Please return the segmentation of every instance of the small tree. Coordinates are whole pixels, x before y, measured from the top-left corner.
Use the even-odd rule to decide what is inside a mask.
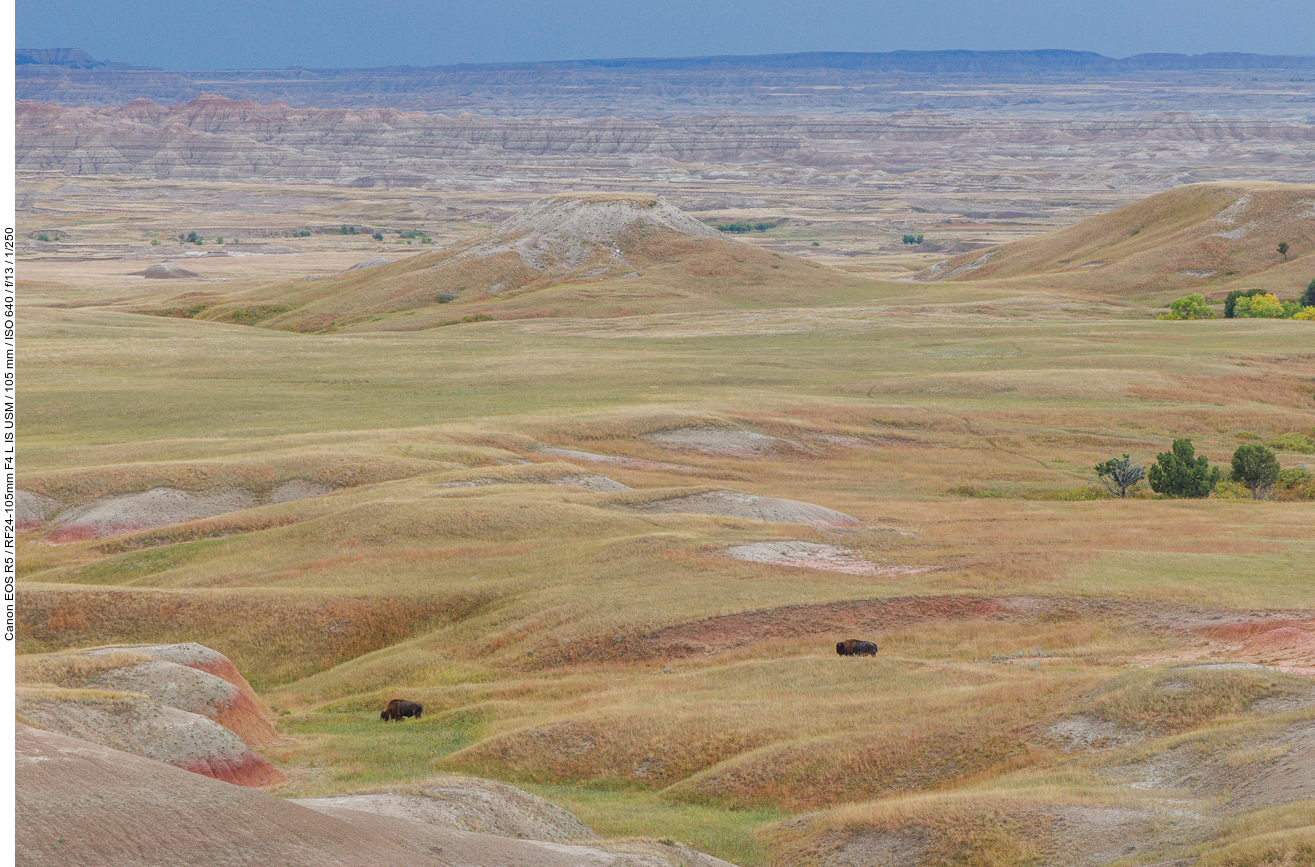
[[[1286,262],[1288,252],[1290,248],[1287,242],[1280,242],[1277,247],[1277,251],[1282,255]]]
[[[1149,468],[1147,476],[1151,488],[1157,493],[1176,498],[1203,498],[1209,495],[1220,479],[1221,472],[1218,467],[1210,468],[1206,456],[1196,457],[1190,439],[1175,439],[1171,451],[1157,455],[1157,463]]]
[[[382,232],[376,231],[372,236],[374,240],[379,241],[383,241],[383,236]]]
[[[1248,444],[1239,447],[1233,454],[1231,463],[1233,479],[1247,487],[1252,493],[1253,499],[1263,499],[1268,497],[1271,488],[1279,476],[1280,466],[1273,452],[1264,446],[1257,444]]]
[[[1128,454],[1124,453],[1122,459],[1111,459],[1095,466],[1095,470],[1098,476],[1110,492],[1121,498],[1126,498],[1127,494],[1136,487],[1145,476],[1144,468],[1131,462]]]
[[[1306,288],[1299,301],[1302,307],[1315,307],[1315,279],[1312,279]]]

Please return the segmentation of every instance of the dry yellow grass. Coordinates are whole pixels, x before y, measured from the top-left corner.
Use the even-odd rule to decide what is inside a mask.
[[[284,331],[124,313],[170,301],[154,286],[102,306],[26,308],[22,488],[71,506],[157,487],[264,490],[289,478],[320,481],[332,495],[56,546],[39,529],[20,538],[20,650],[30,653],[113,642],[199,641],[227,654],[277,709],[292,741],[274,756],[307,794],[423,779],[440,767],[476,771],[568,791],[619,830],[686,809],[706,835],[800,810],[840,810],[740,849],[758,862],[824,863],[835,833],[879,834],[924,824],[926,863],[961,850],[981,864],[1023,864],[1048,852],[1050,805],[1120,802],[1087,766],[1046,739],[1046,726],[1077,713],[1148,733],[1193,732],[1252,718],[1249,701],[1272,689],[1249,675],[1127,671],[1140,658],[1204,654],[1200,607],[1240,623],[1310,604],[1312,503],[1085,499],[1096,462],[1128,452],[1144,464],[1182,435],[1218,465],[1242,442],[1311,429],[1308,327],[1290,322],[1155,323],[1146,308],[1059,304],[1078,283],[925,284],[866,281],[731,244],[617,282],[560,284],[368,323],[345,316],[313,327],[360,329],[326,336]],[[643,514],[618,507],[716,487],[813,503],[859,517],[861,528],[818,528],[721,515]],[[304,304],[322,316],[315,293],[335,287],[369,307],[408,297],[436,256],[385,267],[381,285],[358,275],[253,288],[234,305]],[[864,576],[730,559],[723,548],[754,541],[800,541],[844,547],[882,569]],[[648,435],[685,427],[775,437],[797,445],[750,455],[679,447]],[[383,731],[377,709],[397,693],[425,702],[425,719]],[[877,661],[836,658],[835,640],[870,636],[883,646]],[[558,483],[580,473],[600,473],[635,490],[604,494]],[[1224,193],[1187,190],[1182,225],[1204,218]],[[1166,700],[1156,685],[1175,678],[1208,683],[1192,701]],[[408,332],[466,312],[556,319],[486,321]],[[1274,819],[1240,831],[1229,847],[1270,832],[1299,833]],[[63,305],[77,301],[75,288],[38,288]],[[544,454],[545,445],[604,456]]]

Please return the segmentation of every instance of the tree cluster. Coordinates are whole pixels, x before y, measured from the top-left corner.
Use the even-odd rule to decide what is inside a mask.
[[[1156,455],[1156,463],[1147,469],[1133,463],[1126,452],[1121,459],[1111,459],[1094,466],[1097,475],[1111,493],[1124,499],[1145,479],[1155,493],[1174,498],[1204,498],[1209,496],[1221,479],[1223,473],[1219,467],[1211,467],[1205,455],[1197,456],[1191,440],[1185,438],[1174,440],[1170,451]],[[1241,445],[1234,453],[1231,462],[1231,479],[1249,489],[1254,499],[1264,499],[1269,496],[1275,483],[1280,479],[1281,468],[1273,452],[1262,444]]]
[[[756,222],[736,221],[738,222],[718,224],[716,227],[719,231],[727,233],[744,234],[752,231],[763,232],[778,226],[779,222]]]

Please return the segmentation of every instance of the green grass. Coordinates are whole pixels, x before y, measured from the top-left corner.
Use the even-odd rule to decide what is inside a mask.
[[[305,797],[342,793],[381,784],[410,782],[434,776],[434,761],[477,740],[481,726],[478,719],[467,715],[426,713],[420,718],[385,723],[376,711],[339,712],[321,711],[282,717],[279,726],[281,733],[296,740],[292,747],[275,746],[265,750],[266,756],[287,764],[311,770],[311,783],[293,786],[280,794]],[[369,745],[366,749],[349,749],[350,744]]]
[[[756,836],[757,829],[765,824],[785,818],[789,814],[773,810],[731,810],[688,804],[671,804],[649,793],[594,789],[583,787],[526,784],[524,788],[565,808],[606,837],[644,837],[678,842],[745,867],[757,867],[770,864],[770,852]]]

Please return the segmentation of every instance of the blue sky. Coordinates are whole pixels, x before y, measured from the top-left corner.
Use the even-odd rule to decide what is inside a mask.
[[[1226,51],[1315,55],[1315,0],[1080,0],[939,0],[933,2],[870,0],[574,0],[489,0],[462,2],[447,0],[216,0],[206,3],[171,0],[17,0],[16,33],[19,48],[81,47],[97,58],[172,69],[364,67],[595,58],[760,54],[818,50],[859,51],[1058,48],[1095,51],[1115,58],[1143,52],[1197,53]]]

